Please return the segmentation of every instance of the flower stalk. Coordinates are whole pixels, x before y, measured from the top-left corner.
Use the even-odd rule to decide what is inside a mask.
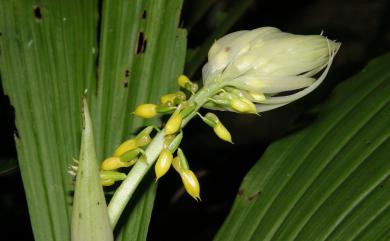
[[[200,197],[200,186],[195,174],[191,171],[182,151],[179,147],[183,134],[182,130],[191,119],[198,115],[211,127],[219,138],[232,143],[231,135],[215,114],[209,113],[203,117],[197,111],[203,107],[216,110],[231,111],[246,114],[256,114],[285,105],[300,98],[314,90],[325,78],[340,44],[330,40],[321,35],[304,36],[285,33],[275,28],[266,27],[248,31],[241,31],[230,34],[216,41],[209,51],[208,61],[203,69],[203,88],[198,89],[198,85],[192,82],[184,75],[179,76],[178,85],[191,94],[188,101],[183,91],[162,96],[160,105],[150,104],[140,104],[133,113],[140,118],[151,118],[159,114],[168,114],[172,113],[164,128],[155,135],[153,139],[149,136],[153,127],[147,127],[147,132],[138,135],[135,139],[126,141],[116,150],[115,154],[119,159],[108,158],[107,165],[102,167],[102,170],[114,169],[134,164],[127,176],[116,190],[108,206],[109,218],[113,229],[117,223],[121,214],[141,181],[158,158],[155,170],[158,179],[167,173],[172,165],[180,175],[184,186],[188,194],[198,201]],[[173,159],[173,154],[177,150],[178,156]],[[108,179],[108,184],[113,183],[114,179]]]
[[[145,151],[146,161],[138,161],[131,169],[126,178],[116,190],[108,206],[108,211],[110,220],[112,227],[115,227],[123,211],[143,178],[158,158],[163,148],[166,134],[165,127],[156,135],[148,146]],[[183,128],[192,118],[196,116],[197,111],[206,103],[211,96],[213,96],[223,87],[222,84],[215,84],[201,89],[188,100],[188,105],[194,106],[191,111],[181,122],[181,128]]]

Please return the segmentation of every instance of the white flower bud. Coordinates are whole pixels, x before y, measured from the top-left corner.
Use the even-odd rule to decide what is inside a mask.
[[[251,95],[266,97],[259,99],[253,98],[252,101],[257,102],[257,112],[273,109],[291,102],[298,99],[314,90],[324,79],[332,62],[334,56],[340,47],[340,43],[332,41],[321,35],[296,35],[283,32],[276,28],[270,27],[264,27],[252,30],[240,31],[229,34],[216,41],[210,49],[208,56],[208,62],[203,68],[203,80],[205,86],[221,82],[224,87],[229,86],[246,91]],[[291,91],[299,91],[286,96],[272,97],[282,92]],[[314,76],[322,70],[322,74],[317,78]]]

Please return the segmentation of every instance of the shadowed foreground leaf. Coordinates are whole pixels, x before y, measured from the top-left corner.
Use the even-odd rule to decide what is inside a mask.
[[[288,241],[292,240],[303,241],[347,241],[351,240],[378,241],[390,240],[390,187],[389,183],[390,167],[389,157],[390,141],[390,53],[371,62],[362,72],[338,86],[328,100],[322,107],[316,120],[307,128],[272,144],[261,158],[245,177],[231,212],[215,239],[216,241],[273,240]]]

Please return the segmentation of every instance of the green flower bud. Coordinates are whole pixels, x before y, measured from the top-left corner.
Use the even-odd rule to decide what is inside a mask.
[[[340,46],[337,42],[332,41],[321,35],[296,35],[283,32],[278,29],[270,27],[265,27],[247,31],[240,31],[229,34],[216,41],[210,49],[208,55],[208,62],[203,68],[203,81],[205,86],[220,82],[227,86],[246,91],[251,94],[254,98],[246,98],[257,103],[256,108],[258,112],[270,110],[287,104],[300,98],[314,90],[323,80],[327,74],[334,57]],[[277,95],[278,93],[296,91],[295,93],[283,96]],[[315,75],[322,71],[319,77]]]
[[[155,168],[156,180],[157,180],[161,177],[167,173],[171,165],[173,157],[172,153],[167,149],[163,149],[160,154],[158,160],[156,161]]]
[[[170,135],[175,133],[178,132],[181,127],[182,119],[182,118],[179,112],[178,113],[177,111],[173,113],[167,122],[165,126],[165,133],[166,135]]]
[[[124,162],[118,157],[109,157],[103,161],[101,165],[101,169],[104,171],[108,171],[115,170],[119,168],[126,167],[128,167],[134,164],[135,163],[128,162]]]
[[[184,92],[180,91],[177,91],[179,92],[167,94],[160,97],[160,100],[161,104],[170,106],[171,105],[177,105],[181,103],[186,100],[186,96]]]
[[[157,115],[156,107],[158,107],[154,104],[142,104],[137,106],[134,112],[134,116],[135,115],[142,118],[151,118]]]
[[[252,102],[245,98],[241,97],[239,98],[232,99],[230,104],[233,109],[239,112],[244,113],[257,113],[256,108],[256,107]]]
[[[186,191],[187,191],[187,193],[197,201],[201,200],[200,197],[200,187],[199,182],[197,178],[194,173],[190,170],[182,170],[180,173],[181,178]]]
[[[178,156],[180,161],[180,168],[184,170],[190,169],[189,168],[189,167],[187,159],[185,155],[184,154],[183,150],[180,148],[178,148],[177,153]]]
[[[160,106],[156,106],[156,113],[162,114],[171,113],[177,108],[173,106],[159,105]]]
[[[135,149],[142,146],[148,145],[151,141],[150,133],[153,131],[153,126],[148,126],[137,135],[134,139],[130,139],[124,142],[118,147],[117,148],[114,153],[114,156],[119,157],[128,151]]]
[[[109,186],[113,185],[116,181],[121,181],[125,179],[126,179],[126,174],[124,173],[119,172],[115,171],[102,171],[100,172],[100,176],[101,184],[104,186]]]
[[[213,129],[216,135],[221,139],[225,141],[229,142],[233,144],[232,138],[230,133],[226,128],[220,121]]]
[[[197,91],[198,90],[198,86],[197,84],[190,81],[188,77],[184,75],[180,75],[177,80],[180,87],[181,87],[193,93]]]
[[[225,141],[229,142],[233,144],[231,135],[229,131],[226,128],[220,121],[218,117],[214,114],[209,112],[203,118],[201,115],[202,120],[208,125],[213,128],[214,131],[217,136],[221,139]]]

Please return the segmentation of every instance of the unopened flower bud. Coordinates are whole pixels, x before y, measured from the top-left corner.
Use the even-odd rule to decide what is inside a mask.
[[[125,153],[126,152],[132,150],[139,147],[135,139],[130,139],[124,142],[115,150],[114,155],[114,156],[119,157]]]
[[[180,157],[178,156],[177,156],[173,158],[172,165],[177,172],[180,173],[182,170],[183,169]]]
[[[181,169],[185,170],[189,169],[189,165],[186,157],[182,149],[180,148],[178,148],[177,153],[178,156],[176,157],[180,158],[176,161],[180,161],[180,164],[177,166],[181,168],[177,168],[180,170]]]
[[[180,112],[181,117],[184,118],[188,116],[190,114],[196,109],[196,105],[194,104],[189,104],[189,106],[186,102],[187,105],[183,106]]]
[[[125,173],[123,173],[115,171],[101,171],[100,174],[101,184],[104,186],[109,186],[113,185],[116,181],[121,181],[125,179],[127,177]]]
[[[213,129],[216,135],[221,139],[225,141],[229,142],[233,144],[231,135],[230,133],[221,122],[218,122],[218,123]]]
[[[167,94],[160,97],[160,100],[161,104],[170,106],[171,105],[175,105],[179,104],[184,101],[186,100],[186,95],[181,91],[177,91],[179,92]]]
[[[156,113],[163,114],[172,113],[176,108],[177,107],[164,105],[159,105],[157,106],[156,107]]]
[[[224,125],[220,122],[219,118],[214,114],[209,112],[205,116],[201,117],[204,122],[211,127],[212,127],[216,135],[221,139],[228,142],[233,143],[231,135]]]
[[[186,89],[191,92],[196,92],[198,90],[198,86],[197,84],[190,81],[188,77],[184,75],[180,75],[177,81],[178,81],[179,86],[185,89]]]
[[[161,177],[167,173],[172,163],[173,156],[171,152],[167,149],[163,149],[160,154],[158,160],[156,161],[155,168],[156,179],[158,180]]]
[[[257,113],[256,108],[256,107],[252,102],[245,98],[239,97],[231,100],[230,104],[232,109],[236,110],[237,112],[246,113]]]
[[[165,126],[165,134],[168,135],[176,133],[181,127],[182,122],[182,118],[179,112],[178,113],[177,111],[173,113],[167,122]]]
[[[201,200],[200,197],[200,186],[197,178],[194,173],[190,170],[189,169],[187,170],[182,170],[180,173],[181,178],[186,191],[191,196],[197,201]]]
[[[103,161],[101,165],[101,169],[105,171],[109,171],[119,169],[117,168],[127,167],[131,166],[133,163],[128,162],[124,162],[118,157],[109,157]]]
[[[309,93],[319,86],[326,76],[334,57],[340,46],[337,42],[332,41],[321,35],[296,35],[283,32],[278,29],[270,27],[264,27],[248,31],[240,31],[229,34],[217,40],[209,50],[207,63],[203,68],[203,81],[205,87],[219,82],[226,86],[232,87],[254,94],[253,98],[248,98],[257,103],[256,108],[258,112],[270,110],[285,105],[302,97]],[[289,93],[281,96],[281,92]],[[322,71],[320,76],[315,76]]]
[[[129,151],[146,145],[150,143],[151,141],[150,133],[152,132],[153,128],[152,126],[148,126],[137,135],[134,139],[130,139],[124,142],[118,147],[117,148],[114,153],[114,156],[119,157],[123,155],[125,153]]]
[[[121,161],[126,163],[130,162],[132,163],[141,155],[145,155],[144,150],[140,148],[136,148],[136,149],[131,150],[124,153],[119,157]]]
[[[135,115],[142,118],[151,118],[157,115],[156,107],[158,107],[154,104],[142,104],[138,106],[137,106],[134,112],[134,116]]]

